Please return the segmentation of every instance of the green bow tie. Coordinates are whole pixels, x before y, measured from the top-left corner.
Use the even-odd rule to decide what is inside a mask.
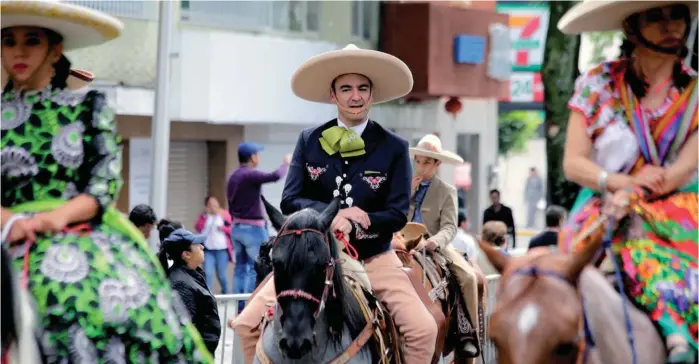
[[[354,157],[366,154],[365,153],[365,145],[363,139],[354,130],[345,128],[341,126],[334,126],[322,132],[322,136],[319,140],[323,149],[329,156],[339,152],[342,157]]]

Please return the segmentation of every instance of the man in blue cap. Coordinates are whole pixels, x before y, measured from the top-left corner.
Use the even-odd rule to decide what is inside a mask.
[[[260,245],[269,239],[265,224],[265,218],[261,195],[262,184],[279,181],[287,172],[291,156],[287,155],[279,168],[271,173],[263,172],[257,169],[259,162],[259,153],[264,149],[262,145],[245,141],[238,146],[238,156],[240,167],[234,171],[228,179],[227,190],[227,198],[229,205],[229,211],[233,220],[233,226],[231,234],[236,260],[232,293],[251,293],[254,289],[256,277],[253,264],[259,252]]]

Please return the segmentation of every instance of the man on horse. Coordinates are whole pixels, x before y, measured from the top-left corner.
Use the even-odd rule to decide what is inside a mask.
[[[351,44],[345,48],[313,57],[300,66],[292,78],[292,91],[307,101],[336,104],[339,117],[319,126],[306,129],[300,135],[294,152],[280,206],[286,215],[307,208],[322,211],[333,198],[341,198],[342,208],[332,224],[332,230],[342,232],[350,250],[355,249],[359,260],[363,263],[375,294],[384,303],[404,338],[405,346],[403,355],[406,362],[423,364],[432,362],[438,331],[436,323],[416,292],[409,278],[402,269],[402,264],[390,245],[392,234],[406,225],[410,199],[411,167],[407,142],[367,117],[371,104],[390,101],[402,97],[411,91],[413,83],[412,75],[408,67],[399,59],[383,52],[360,49]],[[267,307],[275,301],[274,280],[268,280],[258,291],[234,323],[235,330],[240,335],[246,362],[251,362],[260,333],[258,328]]]
[[[446,261],[438,258],[434,263],[444,262],[443,270],[448,270],[449,274],[453,274],[457,285],[448,289],[457,292],[456,309],[458,324],[458,340],[464,343],[458,350],[468,357],[476,357],[480,351],[477,338],[483,336],[484,332],[479,333],[484,323],[479,321],[479,310],[483,310],[484,298],[484,286],[485,278],[479,269],[468,263],[464,257],[449,245],[456,235],[457,207],[457,193],[455,187],[439,178],[438,171],[441,164],[463,164],[463,159],[456,154],[443,149],[440,138],[432,133],[421,138],[416,147],[410,148],[410,153],[414,160],[416,173],[413,177],[411,186],[412,194],[410,210],[408,217],[409,221],[424,224],[429,235],[416,249],[424,248],[429,256],[436,258],[435,253],[446,257]],[[450,282],[447,277],[442,277],[446,282]]]

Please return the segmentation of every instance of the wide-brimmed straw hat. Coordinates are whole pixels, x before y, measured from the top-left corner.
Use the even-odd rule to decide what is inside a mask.
[[[124,24],[116,18],[95,10],[54,0],[1,0],[0,5],[0,25],[3,29],[16,26],[31,26],[49,29],[63,36],[63,45],[65,50],[76,49],[100,44],[116,38],[120,35]]]
[[[94,79],[94,74],[88,71],[79,69],[71,69],[68,76],[66,80],[66,87],[69,89],[76,90],[81,89],[89,85]],[[1,84],[0,89],[4,89],[7,83],[8,79],[7,74],[4,67],[0,67],[1,71],[2,69]]]
[[[563,33],[572,34],[577,34],[585,32],[591,32],[612,31],[622,29],[623,21],[633,14],[655,8],[678,4],[683,4],[688,6],[692,17],[696,16],[698,6],[697,1],[675,1],[671,0],[661,1],[595,0],[585,0],[572,8],[560,19],[557,26]]]
[[[405,96],[413,89],[413,79],[411,71],[405,63],[396,57],[380,51],[361,49],[352,44],[343,49],[329,52],[310,58],[299,67],[292,76],[291,85],[293,93],[303,99],[314,102],[325,103],[332,103],[330,95],[332,81],[338,77],[347,74],[359,74],[365,76],[371,81],[373,89],[373,102],[378,103],[390,101]]]
[[[433,134],[427,134],[418,143],[416,147],[410,148],[410,154],[411,158],[418,156],[423,156],[435,159],[448,164],[462,164],[464,161],[459,155],[442,149],[442,144],[440,138]]]

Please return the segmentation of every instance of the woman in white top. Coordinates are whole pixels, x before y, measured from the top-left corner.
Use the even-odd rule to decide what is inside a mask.
[[[209,289],[213,290],[213,282],[214,270],[222,289],[222,293],[226,294],[230,292],[227,277],[227,270],[229,263],[233,262],[233,250],[230,235],[232,224],[232,220],[229,212],[221,208],[217,199],[213,196],[208,196],[205,200],[205,209],[200,216],[195,225],[195,230],[201,234],[206,235],[206,240],[204,244],[205,250],[204,270]]]

